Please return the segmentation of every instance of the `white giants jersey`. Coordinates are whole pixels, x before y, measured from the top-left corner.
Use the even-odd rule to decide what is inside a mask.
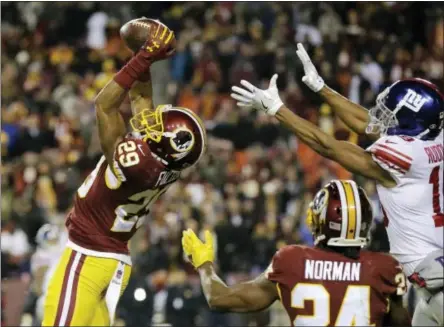
[[[423,141],[415,138],[403,136],[383,136],[367,149],[371,154],[374,160],[396,180],[397,186],[389,189],[377,184],[377,190],[384,214],[384,219],[390,243],[390,252],[399,262],[403,264],[406,275],[409,276],[418,263],[430,253],[443,248],[444,204],[444,159],[443,132],[434,141]]]

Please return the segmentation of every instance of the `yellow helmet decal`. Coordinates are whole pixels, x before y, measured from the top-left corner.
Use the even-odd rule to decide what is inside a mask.
[[[329,193],[327,189],[323,188],[316,194],[312,202],[311,202],[307,211],[306,224],[310,227],[312,231],[320,227],[320,225],[325,223],[326,215],[326,210],[328,202],[329,197]]]
[[[313,212],[311,207],[312,205],[312,203],[311,202],[307,210],[306,215],[306,224],[309,229],[312,230],[314,222],[313,219]]]

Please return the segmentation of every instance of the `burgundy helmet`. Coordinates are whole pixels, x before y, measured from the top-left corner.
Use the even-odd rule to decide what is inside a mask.
[[[132,117],[130,122],[135,132],[140,133],[149,146],[152,153],[156,157],[171,170],[182,170],[192,166],[198,162],[206,149],[206,133],[203,124],[197,115],[189,109],[170,106],[172,105],[160,105],[154,110],[146,109]]]
[[[315,245],[322,244],[330,246],[343,247],[365,246],[367,242],[367,236],[372,220],[372,207],[364,190],[353,181],[349,180],[333,180],[317,193],[313,200],[310,204],[307,215],[307,224],[311,227],[315,243]]]

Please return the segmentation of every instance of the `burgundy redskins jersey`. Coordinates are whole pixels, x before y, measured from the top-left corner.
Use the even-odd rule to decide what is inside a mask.
[[[381,326],[383,319],[389,308],[389,297],[394,294],[403,295],[406,290],[405,277],[399,264],[395,259],[385,254],[361,250],[360,259],[354,260],[335,252],[314,248],[293,245],[284,247],[275,254],[266,275],[269,280],[276,283],[281,301],[289,316],[292,326]]]
[[[128,254],[128,242],[142,223],[149,212],[150,208],[159,196],[165,192],[169,185],[179,178],[180,172],[167,170],[163,164],[152,154],[147,144],[142,140],[128,135],[116,146],[112,169],[107,163],[103,155],[95,168],[78,190],[73,207],[67,218],[66,224],[68,229],[70,242],[84,249],[102,253]],[[111,254],[105,257],[113,257]]]

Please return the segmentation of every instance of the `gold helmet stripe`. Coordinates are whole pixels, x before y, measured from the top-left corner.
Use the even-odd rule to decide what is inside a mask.
[[[349,239],[353,239],[355,238],[357,223],[357,218],[356,201],[352,186],[350,182],[348,181],[341,181],[342,185],[343,185],[346,197],[346,203],[348,215],[348,219],[346,227],[346,238]]]

